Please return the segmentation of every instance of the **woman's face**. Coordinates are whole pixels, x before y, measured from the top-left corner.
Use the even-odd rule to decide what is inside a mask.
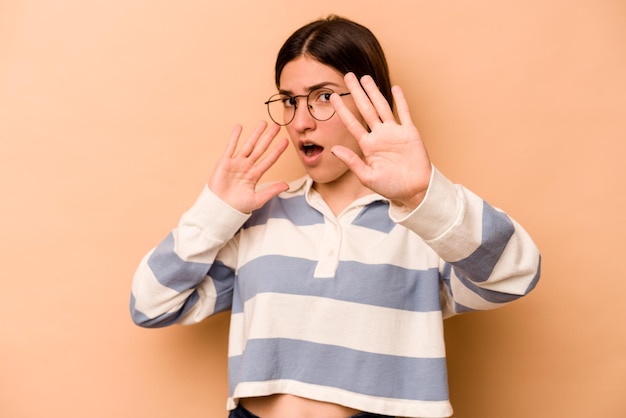
[[[335,145],[342,145],[351,149],[361,156],[361,151],[356,140],[347,130],[336,113],[329,120],[319,121],[313,118],[306,107],[306,98],[299,98],[294,118],[286,127],[292,141],[298,153],[300,159],[307,172],[316,183],[323,184],[331,183],[341,179],[349,172],[348,168],[329,151]],[[291,96],[305,95],[315,88],[326,87],[338,93],[348,93],[343,76],[339,71],[310,57],[302,56],[285,65],[280,76],[280,91]],[[362,119],[350,94],[342,98],[347,106],[358,118]]]

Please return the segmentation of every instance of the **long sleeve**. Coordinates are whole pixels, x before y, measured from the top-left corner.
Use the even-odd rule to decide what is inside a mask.
[[[141,261],[133,278],[130,308],[133,321],[138,325],[146,327],[161,327],[176,323],[196,323],[210,315],[230,308],[232,297],[237,244],[234,236],[249,216],[238,212],[223,202],[205,187],[195,203],[181,218],[177,227],[155,248],[150,251]]]
[[[534,288],[539,278],[541,258],[537,247],[525,230],[505,213],[495,208],[462,186],[453,184],[434,168],[433,173],[426,197],[420,206],[410,213],[404,213],[397,207],[390,207],[390,214],[393,219],[418,234],[441,258],[440,273],[443,283],[442,292],[443,312],[445,317],[467,311],[493,309],[525,295]]]

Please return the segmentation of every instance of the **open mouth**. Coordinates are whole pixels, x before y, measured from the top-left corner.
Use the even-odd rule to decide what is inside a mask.
[[[318,155],[322,152],[324,148],[323,147],[316,144],[310,143],[305,143],[300,146],[301,151],[303,152],[305,156],[309,157]]]

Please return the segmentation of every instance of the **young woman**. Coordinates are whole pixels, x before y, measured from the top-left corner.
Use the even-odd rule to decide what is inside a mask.
[[[229,345],[229,417],[440,417],[450,416],[443,335],[443,319],[461,312],[497,308],[530,292],[539,278],[540,255],[529,235],[513,220],[460,185],[451,184],[432,164],[411,116],[401,89],[391,85],[384,54],[373,34],[363,26],[343,18],[331,17],[310,23],[296,31],[282,46],[275,66],[278,92],[266,102],[273,125],[262,124],[240,145],[241,126],[235,128],[225,152],[195,204],[182,217],[178,225],[139,265],[132,286],[131,310],[135,323],[148,327],[197,322],[217,312],[231,310]],[[281,182],[259,187],[258,181],[288,146],[287,138],[270,145],[284,125],[306,171],[305,177],[286,184]]]

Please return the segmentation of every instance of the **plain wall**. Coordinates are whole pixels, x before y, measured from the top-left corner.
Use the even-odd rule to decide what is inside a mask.
[[[0,353],[0,417],[225,417],[227,315],[222,314],[195,326],[147,330],[133,326],[128,312],[130,283],[139,259],[168,233],[205,184],[236,122],[244,125],[247,133],[259,119],[267,119],[263,102],[273,91],[273,61],[282,41],[301,24],[330,13],[345,15],[370,27],[386,49],[395,82],[402,85],[435,165],[453,181],[462,183],[521,222],[535,239],[543,254],[543,278],[533,294],[501,310],[463,315],[446,321],[451,393],[456,418],[626,417],[626,356],[624,239],[626,127],[626,5],[623,0],[514,0],[406,1],[324,0],[304,3],[276,0],[256,1],[74,0],[62,1],[5,0],[0,3]],[[302,172],[291,150],[265,179],[291,179]]]

